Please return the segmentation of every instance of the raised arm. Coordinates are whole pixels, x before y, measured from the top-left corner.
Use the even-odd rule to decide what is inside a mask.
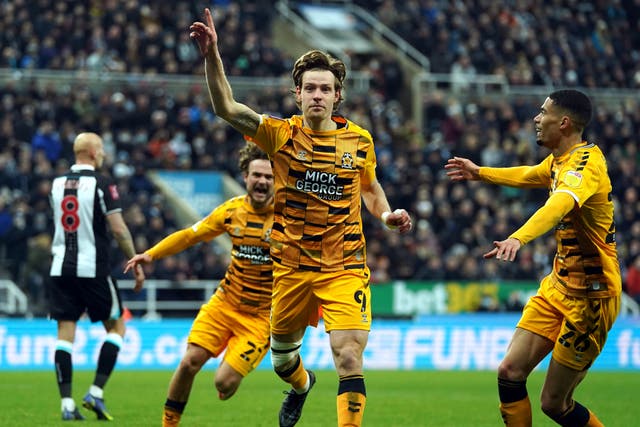
[[[256,133],[261,120],[260,115],[250,108],[234,99],[232,90],[224,71],[223,64],[218,47],[218,37],[210,9],[206,8],[204,12],[205,22],[194,22],[190,27],[190,37],[198,43],[199,49],[205,60],[205,70],[207,85],[214,111],[220,117],[241,133],[253,137]]]

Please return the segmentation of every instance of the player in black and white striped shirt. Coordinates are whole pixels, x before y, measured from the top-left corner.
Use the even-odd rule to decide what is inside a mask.
[[[112,416],[106,410],[103,398],[103,389],[115,365],[118,353],[122,345],[125,329],[119,292],[116,282],[109,274],[111,268],[109,258],[110,239],[109,230],[128,259],[136,254],[130,232],[122,217],[122,210],[117,187],[111,179],[96,172],[103,164],[104,154],[102,139],[96,133],[81,133],[76,138],[73,146],[76,162],[68,173],[54,179],[50,196],[55,228],[52,246],[53,259],[51,267],[50,316],[58,322],[58,335],[55,354],[55,366],[58,385],[62,401],[62,416],[63,420],[84,419],[71,396],[72,361],[71,357],[77,322],[86,310],[92,322],[102,321],[107,334],[99,356],[94,382],[83,399],[83,406],[94,411],[99,419],[111,420]],[[141,291],[145,277],[139,265],[134,271],[135,281],[135,291]]]

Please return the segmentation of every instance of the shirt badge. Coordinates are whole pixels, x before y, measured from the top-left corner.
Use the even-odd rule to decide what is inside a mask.
[[[342,168],[345,169],[353,169],[353,157],[351,153],[344,153],[342,157]]]
[[[563,180],[565,184],[569,186],[574,188],[579,187],[582,181],[582,177],[583,177],[581,173],[576,171],[568,171],[565,175],[564,180]]]

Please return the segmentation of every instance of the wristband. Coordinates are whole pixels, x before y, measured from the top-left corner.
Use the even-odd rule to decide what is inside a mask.
[[[396,228],[398,228],[394,225],[390,225],[387,223],[388,217],[391,213],[390,211],[386,211],[382,213],[380,218],[384,226],[389,229],[392,230]]]

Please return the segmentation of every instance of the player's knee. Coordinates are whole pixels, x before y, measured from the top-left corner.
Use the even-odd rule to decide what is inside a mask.
[[[108,333],[112,333],[117,334],[124,338],[126,331],[126,325],[123,318],[121,317],[115,319],[110,319],[103,322],[105,328]]]
[[[121,317],[118,322],[116,324],[115,333],[119,334],[122,337],[124,337],[126,332],[126,325]]]
[[[178,368],[184,373],[191,376],[195,376],[199,372],[202,367],[204,363],[201,358],[187,352],[182,359]]]
[[[498,378],[501,378],[507,380],[507,379],[511,379],[511,372],[510,372],[508,364],[506,364],[504,360],[499,364],[497,371]]]
[[[522,381],[526,380],[527,374],[526,372],[508,360],[504,359],[499,365],[497,371],[498,377],[506,380],[517,381]]]
[[[362,356],[364,348],[362,346],[358,341],[343,341],[339,343],[332,343],[332,351],[338,372],[360,372],[362,369]]]
[[[298,358],[299,353],[302,343],[302,339],[289,343],[282,342],[272,338],[271,341],[271,357],[272,363],[276,372],[290,368]]]
[[[541,410],[549,417],[555,420],[559,416],[564,412],[569,405],[569,402],[565,407],[565,401],[561,396],[557,395],[551,394],[545,390],[541,393],[540,400]]]
[[[336,360],[336,369],[340,372],[362,372],[362,360],[355,357],[343,357]]]
[[[218,396],[220,400],[226,400],[233,396],[237,390],[240,384],[241,378],[237,378],[226,376],[221,376],[223,377],[216,376],[215,381],[215,387],[218,392]]]

